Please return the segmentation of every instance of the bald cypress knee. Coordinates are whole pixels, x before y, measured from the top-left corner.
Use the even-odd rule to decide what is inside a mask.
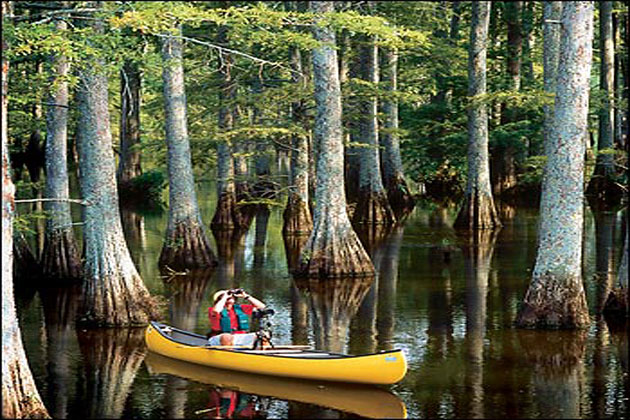
[[[197,202],[187,127],[187,108],[184,81],[183,56],[182,40],[172,35],[162,39],[163,79],[166,121],[166,139],[168,151],[169,195],[169,211],[165,242],[159,258],[159,265],[175,268],[202,268],[216,266],[216,258],[210,246],[210,242],[203,224]],[[181,33],[180,27],[177,33]]]
[[[490,180],[490,173],[488,147],[488,118],[486,105],[478,101],[468,109],[468,168],[467,185],[463,204],[455,222],[456,227],[472,230],[496,228],[501,225],[495,207]],[[469,86],[468,91],[469,97],[473,99],[486,93],[486,71],[487,39],[491,2],[481,1],[473,3],[470,39],[468,70]]]
[[[541,197],[538,248],[532,279],[517,317],[517,326],[529,328],[586,328],[590,321],[582,277],[582,253],[584,208],[583,197],[584,157],[589,97],[589,81],[592,57],[593,3],[576,1],[564,3],[562,14],[562,30],[554,115],[552,132],[548,139],[550,144],[545,147],[549,155],[544,171]]]
[[[314,137],[319,149],[317,164],[316,205],[314,212],[314,226],[309,238],[301,253],[299,265],[295,273],[299,276],[312,276],[329,277],[374,275],[375,271],[371,261],[353,229],[348,218],[343,176],[343,150],[341,116],[341,99],[334,31],[330,28],[322,25],[320,20],[313,29],[315,39],[321,44],[312,53],[316,104],[317,108]],[[322,14],[333,12],[333,2],[327,1],[310,2],[311,9],[320,19]]]
[[[46,224],[44,243],[41,258],[42,275],[49,278],[71,280],[80,278],[82,268],[77,246],[73,231],[70,204],[62,200],[69,198],[69,185],[67,159],[68,92],[68,85],[67,80],[69,69],[69,63],[63,55],[51,55],[49,61],[52,73],[51,88],[46,119],[45,174],[46,172],[45,197],[51,199],[60,199],[61,201],[45,202],[45,209],[49,214]],[[56,28],[61,32],[67,30],[67,23],[60,19],[56,24]]]

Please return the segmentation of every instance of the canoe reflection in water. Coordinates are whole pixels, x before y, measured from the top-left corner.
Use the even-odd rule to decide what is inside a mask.
[[[210,399],[211,408],[207,410],[209,417],[217,419],[222,418],[257,418],[264,417],[265,413],[260,410],[254,400],[253,396],[241,393],[235,390],[226,388],[216,388],[211,390]],[[201,414],[203,411],[196,411],[196,414]]]
[[[255,398],[255,396],[274,398],[321,406],[369,418],[406,418],[407,414],[405,405],[395,394],[377,386],[281,378],[207,367],[176,360],[150,352],[144,360],[151,375],[165,374],[173,375],[206,384],[215,385],[223,390],[228,390],[241,395],[241,401],[237,400],[231,415],[238,417],[249,413],[247,405],[251,403],[252,414],[256,417],[264,417],[266,401]],[[226,398],[224,402],[228,410],[208,410],[209,416],[226,415],[230,408],[227,404],[227,396],[231,399],[233,394],[219,392],[219,404],[222,397]],[[249,396],[240,393],[252,394],[249,401],[242,399]],[[239,406],[243,411],[239,412]]]

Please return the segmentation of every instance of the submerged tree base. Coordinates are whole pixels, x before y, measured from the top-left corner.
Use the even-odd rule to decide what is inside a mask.
[[[585,192],[585,195],[591,208],[595,210],[606,210],[614,208],[621,204],[623,198],[626,193],[621,185],[609,177],[604,175],[594,174],[591,179]]]
[[[298,194],[291,193],[289,196],[287,206],[283,214],[284,223],[282,231],[284,235],[307,235],[311,232],[313,223],[309,207],[301,198]]]
[[[454,223],[454,227],[464,229],[475,230],[501,228],[501,223],[492,197],[476,193],[466,195],[462,206]]]
[[[516,320],[516,326],[520,328],[567,329],[580,329],[589,327],[590,320],[586,298],[579,278],[566,279],[548,275],[534,280],[527,293]]]
[[[314,232],[309,239],[301,253],[297,269],[292,273],[297,277],[319,277],[323,278],[342,277],[358,277],[375,275],[375,270],[370,258],[355,233],[349,225],[345,232],[336,232],[323,228],[324,232]]]
[[[400,220],[414,208],[415,204],[415,200],[411,194],[404,178],[398,178],[393,180],[386,185],[388,200],[391,207],[395,214],[396,220]]]
[[[64,230],[51,233],[46,236],[42,253],[41,262],[43,276],[49,279],[77,280],[81,278],[82,272],[81,262],[73,235],[73,232],[69,230]]]
[[[361,192],[353,217],[353,223],[360,225],[384,225],[388,226],[396,223],[396,218],[385,193],[365,192]]]
[[[236,203],[236,198],[234,193],[224,193],[221,194],[217,203],[217,208],[211,223],[211,229],[214,231],[239,229],[244,229],[248,224],[248,218],[244,215],[242,213]]]
[[[2,418],[46,419],[50,417],[40,398],[37,390],[30,374],[22,371],[18,358],[9,363],[8,372],[3,372],[2,411]],[[4,359],[11,356],[3,354]]]
[[[209,241],[206,234],[198,223],[178,223],[169,233],[161,252],[158,264],[161,267],[168,266],[176,270],[188,268],[192,269],[197,268],[209,268],[217,265],[216,257],[211,249]]]
[[[139,275],[135,274],[128,278],[121,278],[122,275],[114,276],[105,276],[98,280],[85,281],[80,313],[82,314],[78,320],[79,324],[86,327],[127,327],[146,326],[150,320],[159,320],[163,304],[162,300],[158,297],[150,295],[144,286],[140,288],[132,286],[121,286],[126,283],[130,284],[143,283]]]
[[[629,298],[627,290],[623,288],[619,287],[614,287],[610,292],[604,306],[604,314],[608,316],[612,315],[621,321],[625,317],[630,316]]]

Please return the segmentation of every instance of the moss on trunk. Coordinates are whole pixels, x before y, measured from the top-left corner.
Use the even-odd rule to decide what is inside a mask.
[[[295,193],[290,193],[287,206],[283,214],[284,223],[282,231],[284,235],[306,235],[310,233],[312,229],[312,219],[309,207],[302,199],[300,195]]]

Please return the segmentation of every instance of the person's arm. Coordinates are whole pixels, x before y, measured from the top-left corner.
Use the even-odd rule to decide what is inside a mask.
[[[225,304],[229,296],[230,295],[226,292],[225,292],[213,307],[213,311],[216,313],[221,313],[225,306]]]
[[[243,298],[245,299],[257,309],[260,310],[264,309],[266,306],[264,303],[250,295],[246,293],[245,292]]]

